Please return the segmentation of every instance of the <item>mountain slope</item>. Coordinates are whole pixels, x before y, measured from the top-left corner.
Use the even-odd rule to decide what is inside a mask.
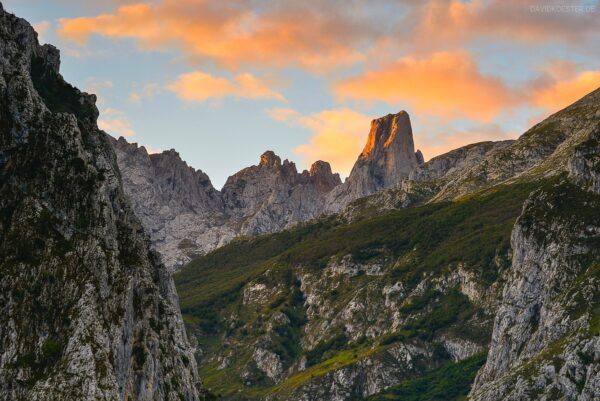
[[[59,52],[50,45],[39,46],[36,34],[28,23],[5,12],[0,4],[0,363],[0,399],[8,400],[199,400],[200,396],[195,361],[184,330],[172,279],[160,263],[157,255],[149,250],[149,242],[122,191],[118,169],[112,148],[96,125],[97,113],[94,96],[82,93],[65,82],[59,74]]]
[[[417,384],[424,394],[435,394],[422,378],[436,378],[441,371],[465,374],[455,380],[469,385],[456,390],[464,397],[474,376],[473,370],[461,369],[459,362],[488,351],[487,361],[479,373],[469,398],[476,400],[525,399],[593,399],[598,396],[598,308],[600,208],[598,155],[599,97],[599,90],[552,116],[515,141],[474,144],[435,158],[412,171],[398,186],[354,202],[343,214],[321,219],[278,234],[236,241],[192,262],[175,276],[186,325],[198,340],[201,374],[210,390],[230,400],[352,400],[374,395],[389,387],[400,386],[380,396],[388,400]]]
[[[534,180],[538,177],[556,175],[567,170],[567,165],[575,146],[588,138],[600,118],[600,89],[597,89],[568,107],[554,114],[532,127],[515,141],[485,142],[466,146],[436,157],[417,167],[398,186],[359,200],[349,206],[345,214],[362,213],[368,208],[373,213],[421,203],[455,199],[469,193],[504,182],[510,182],[521,179]]]
[[[231,244],[193,262],[176,276],[184,317],[196,334],[202,354],[200,362],[206,385],[216,392],[233,398],[240,389],[246,398],[257,388],[277,399],[349,399],[342,395],[365,396],[444,363],[449,359],[461,359],[486,348],[491,334],[493,311],[498,302],[500,287],[494,284],[508,264],[508,248],[511,228],[531,187],[525,185],[507,187],[457,203],[445,203],[408,209],[347,225],[338,220],[327,220],[279,234]],[[419,365],[406,364],[406,358],[422,360]],[[250,372],[263,372],[262,378]]]

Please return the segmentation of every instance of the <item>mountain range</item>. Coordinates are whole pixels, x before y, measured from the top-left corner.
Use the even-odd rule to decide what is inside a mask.
[[[41,46],[31,25],[0,9],[0,400],[169,400],[345,401],[356,400],[470,400],[474,401],[569,400],[600,400],[600,88],[534,126],[514,141],[474,143],[426,161],[415,147],[408,113],[392,114],[373,120],[366,145],[345,182],[322,160],[299,174],[295,165],[267,150],[258,163],[231,176],[220,191],[214,188],[207,175],[188,166],[173,149],[156,155],[122,138],[116,140],[97,128],[96,96],[80,92],[61,78],[59,50],[50,45]]]
[[[143,146],[128,142],[122,137],[116,140],[108,136],[114,148],[122,175],[124,189],[131,199],[135,211],[149,232],[154,246],[163,256],[164,264],[175,270],[191,260],[195,256],[202,255],[240,236],[272,233],[315,218],[321,215],[336,213],[353,201],[381,190],[395,186],[424,161],[420,151],[415,152],[411,125],[407,112],[401,112],[373,120],[367,143],[346,181],[342,183],[338,174],[333,174],[329,163],[322,161],[314,162],[309,170],[299,173],[294,163],[280,158],[270,150],[262,154],[258,165],[246,168],[229,177],[221,191],[215,189],[207,175],[188,166],[174,149],[157,154],[149,154]]]
[[[200,371],[209,390],[225,399],[308,400],[436,400],[440,399],[499,400],[595,400],[600,394],[599,336],[600,196],[598,185],[600,169],[600,89],[536,125],[514,141],[489,142],[467,145],[417,166],[395,186],[355,200],[337,214],[308,222],[278,234],[238,240],[190,263],[175,275],[185,322],[198,342]]]

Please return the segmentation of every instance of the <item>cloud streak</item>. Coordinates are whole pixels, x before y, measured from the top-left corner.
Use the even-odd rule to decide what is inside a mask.
[[[334,91],[340,99],[353,99],[370,102],[382,101],[395,106],[409,105],[420,113],[439,115],[447,118],[466,117],[484,121],[489,121],[505,109],[514,105],[518,98],[514,92],[499,78],[485,75],[481,73],[475,61],[467,52],[439,52],[427,58],[404,57],[377,70],[366,71],[362,74],[337,82],[334,86]]]
[[[168,85],[168,89],[173,92],[181,99],[188,102],[202,102],[211,99],[220,99],[227,96],[233,96],[237,98],[258,99],[273,99],[284,102],[286,97],[270,88],[268,84],[248,73],[240,74],[236,75],[233,80],[221,77],[216,77],[203,71],[193,71],[179,76],[175,81]]]
[[[100,35],[117,39],[134,39],[142,49],[161,50],[179,47],[190,59],[213,61],[224,68],[237,69],[243,65],[276,67],[295,66],[316,71],[355,63],[363,57],[359,45],[376,36],[375,27],[361,20],[360,13],[345,12],[353,7],[330,6],[314,7],[308,4],[288,2],[271,4],[261,9],[254,9],[244,0],[225,0],[217,2],[205,0],[162,0],[154,4],[140,3],[122,5],[113,12],[90,17],[66,18],[60,19],[59,37],[84,45],[91,35]]]
[[[546,3],[539,1],[505,0],[475,0],[467,2],[459,0],[429,0],[413,6],[407,19],[414,21],[410,33],[413,45],[430,49],[433,47],[463,45],[471,40],[490,39],[499,39],[511,42],[515,41],[533,44],[558,42],[579,46],[591,40],[598,40],[600,33],[600,10],[587,8],[587,12],[558,12],[542,7]],[[581,1],[569,0],[555,3],[566,5],[580,5]]]
[[[600,87],[600,70],[587,70],[583,69],[578,65],[566,60],[555,60],[544,67],[545,71],[540,77],[530,84],[528,89],[529,101],[532,105],[543,108],[552,112],[557,111],[571,104],[587,94]]]

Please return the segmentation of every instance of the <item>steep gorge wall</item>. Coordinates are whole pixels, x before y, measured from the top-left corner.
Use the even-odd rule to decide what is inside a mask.
[[[65,82],[59,74],[59,51],[49,45],[39,46],[35,32],[27,22],[5,12],[0,4],[0,360],[0,398],[4,400],[87,400],[194,401],[202,398],[193,353],[186,336],[172,279],[150,248],[149,242],[123,193],[114,152],[95,122],[98,116],[94,96],[82,93]]]

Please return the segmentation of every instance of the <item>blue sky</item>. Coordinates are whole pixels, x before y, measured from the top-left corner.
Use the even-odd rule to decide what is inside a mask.
[[[597,1],[410,1],[324,1],[182,0],[94,1],[56,0],[3,0],[4,8],[32,22],[43,40],[62,49],[62,73],[69,82],[99,96],[100,124],[108,133],[142,144],[152,151],[175,148],[189,164],[208,173],[217,188],[235,171],[258,162],[259,155],[267,149],[296,162],[301,171],[317,159],[330,161],[334,170],[346,176],[366,140],[370,119],[404,109],[411,115],[415,142],[428,159],[453,148],[481,140],[498,140],[515,137],[535,122],[600,86],[600,12]]]

